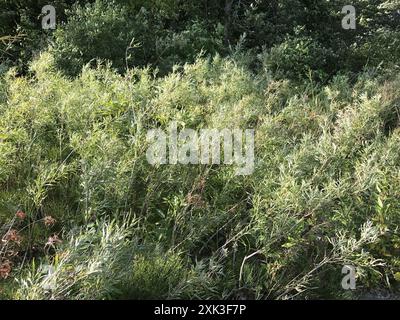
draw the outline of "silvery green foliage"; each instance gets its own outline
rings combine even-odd
[[[349,297],[350,292],[343,292],[340,285],[342,265],[353,265],[360,271],[356,287],[383,286],[388,281],[394,284],[398,265],[397,255],[399,215],[399,152],[400,138],[398,110],[400,80],[397,74],[380,76],[376,72],[362,73],[354,83],[344,74],[321,86],[311,79],[302,85],[286,80],[274,80],[267,72],[253,73],[234,60],[220,57],[197,59],[195,63],[177,67],[167,76],[156,78],[149,68],[133,68],[123,77],[105,65],[95,68],[85,67],[78,78],[71,79],[63,76],[56,68],[51,54],[45,53],[30,66],[31,76],[18,76],[11,70],[2,78],[0,95],[0,181],[4,187],[0,192],[0,218],[9,224],[19,206],[25,209],[34,225],[32,237],[41,258],[25,260],[12,274],[18,281],[11,295],[18,298],[89,299],[126,298],[276,298]],[[151,166],[146,160],[146,131],[155,128],[165,130],[173,120],[181,128],[253,128],[255,132],[255,170],[251,176],[236,176],[234,168],[222,165],[167,165]],[[62,227],[51,231],[36,221],[50,213]],[[56,232],[63,243],[44,248],[49,236]],[[22,236],[30,229],[20,222]]]

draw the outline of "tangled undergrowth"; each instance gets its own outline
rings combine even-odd
[[[360,291],[387,286],[395,291],[400,277],[400,201],[400,76],[364,72],[356,80],[340,74],[324,86],[310,81],[302,85],[288,80],[273,80],[266,70],[255,75],[233,60],[217,56],[212,59],[198,58],[195,63],[177,67],[168,76],[156,77],[151,69],[132,69],[123,77],[104,65],[93,70],[87,66],[77,78],[69,79],[56,70],[51,54],[46,53],[32,63],[28,76],[18,76],[11,70],[1,76],[0,91],[0,297],[19,299],[169,299],[177,298],[234,299],[355,298]],[[176,120],[181,128],[254,128],[256,135],[255,147],[256,159],[255,172],[249,176],[236,176],[233,166],[175,165],[150,166],[146,159],[146,130],[165,127]],[[357,291],[344,291],[341,286],[342,268],[345,264],[357,267]]]

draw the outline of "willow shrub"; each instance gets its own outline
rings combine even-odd
[[[76,79],[68,79],[56,70],[51,54],[44,54],[31,65],[30,76],[19,77],[9,71],[0,84],[0,224],[16,229],[22,238],[12,262],[11,295],[16,298],[92,299],[123,298],[236,298],[351,297],[359,292],[346,292],[341,289],[341,269],[346,263],[358,267],[357,288],[362,289],[396,283],[399,270],[398,249],[399,201],[399,95],[400,79],[396,77],[385,78],[365,73],[352,85],[346,76],[338,76],[324,87],[311,82],[301,85],[285,80],[273,80],[266,74],[253,74],[231,60],[218,57],[211,59],[198,58],[195,63],[177,67],[168,76],[156,77],[150,69],[131,69],[123,77],[107,66],[85,67]],[[236,177],[234,168],[228,166],[180,165],[150,166],[146,159],[146,131],[158,127],[165,129],[172,120],[187,128],[254,128],[256,133],[256,170],[252,176]],[[44,216],[52,216],[58,221],[54,226],[43,225]],[[16,210],[27,212],[27,218],[21,222],[14,219]],[[44,271],[51,265],[51,277]]]

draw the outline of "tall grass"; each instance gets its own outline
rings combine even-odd
[[[339,75],[326,85],[315,84],[312,80],[303,85],[285,80],[274,80],[266,73],[253,74],[233,60],[217,56],[211,59],[200,58],[193,64],[185,64],[164,77],[155,77],[151,69],[132,69],[123,77],[106,66],[83,69],[79,77],[69,80],[55,69],[52,56],[46,53],[32,63],[29,76],[19,77],[9,70],[0,83],[0,221],[2,237],[1,263],[10,262],[13,270],[3,282],[9,297],[25,299],[216,298],[271,298],[280,299],[322,297],[349,298],[360,293],[343,291],[341,287],[341,270],[344,264],[354,265],[358,271],[357,283],[359,290],[380,286],[396,286],[400,264],[398,257],[399,239],[399,152],[400,140],[399,121],[400,77],[363,73],[356,81]],[[199,128],[254,128],[256,133],[256,170],[252,176],[238,177],[231,166],[150,166],[145,158],[147,129],[164,128],[172,121],[177,121],[180,127]],[[18,244],[6,235],[12,229],[21,237]],[[21,209],[27,216],[22,219],[14,216]],[[51,217],[56,222],[45,224],[46,218]]]

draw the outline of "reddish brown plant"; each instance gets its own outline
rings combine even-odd
[[[54,218],[50,216],[45,216],[43,220],[46,227],[51,227],[55,225],[56,222],[56,218],[55,220]]]
[[[54,235],[49,237],[47,243],[46,242],[45,247],[53,247],[58,244],[61,244],[62,242],[62,240],[57,236],[59,235],[54,234]]]
[[[11,229],[5,234],[2,240],[4,242],[13,242],[19,245],[20,245],[22,241],[22,237],[17,230],[13,229]]]
[[[5,261],[0,263],[0,279],[7,279],[9,276],[12,270],[11,263],[9,260],[5,260]]]
[[[26,213],[21,210],[18,210],[16,213],[16,217],[21,220],[24,220],[26,217]]]

